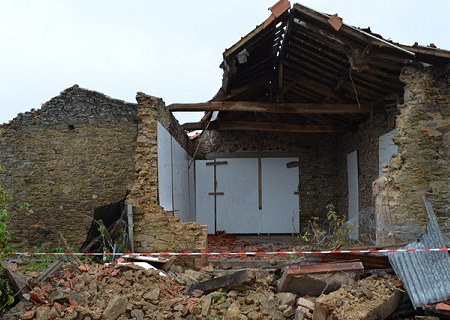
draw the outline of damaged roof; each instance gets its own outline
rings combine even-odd
[[[223,53],[223,76],[222,87],[210,102],[194,104],[174,104],[168,107],[172,111],[204,111],[208,113],[200,122],[184,124],[186,130],[205,129],[214,110],[220,113],[213,118],[207,129],[218,130],[253,130],[295,132],[339,132],[348,130],[369,118],[372,113],[396,108],[397,104],[402,103],[404,85],[399,78],[402,68],[409,63],[426,63],[449,69],[450,51],[429,47],[403,45],[386,40],[369,29],[360,29],[343,23],[339,16],[320,13],[299,4],[290,5],[288,0],[279,0],[271,9],[271,16],[265,21]]]
[[[403,252],[392,252],[388,253],[389,260],[396,273],[402,282],[410,298],[414,308],[421,307],[428,304],[444,301],[450,299],[450,258],[447,251],[427,251],[430,248],[446,248],[445,242],[431,204],[424,196],[422,199],[427,216],[428,224],[424,234],[421,236],[420,241],[409,244],[402,249],[417,249],[426,251]]]

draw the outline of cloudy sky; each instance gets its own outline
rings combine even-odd
[[[14,118],[18,113],[37,108],[66,88],[76,84],[82,87],[102,92],[112,97],[134,102],[136,92],[140,91],[163,98],[167,104],[178,102],[203,102],[212,98],[220,86],[222,73],[219,67],[224,49],[231,46],[268,17],[267,8],[274,4],[277,0],[178,0],[166,1],[144,0],[39,0],[0,0],[0,124]],[[400,43],[411,45],[416,41],[424,46],[433,43],[443,49],[450,49],[450,36],[448,24],[450,9],[450,0],[382,0],[372,1],[350,0],[310,0],[298,2],[318,11],[332,14],[337,13],[348,24],[360,27],[370,27],[375,32]],[[176,114],[182,123],[197,120],[199,115]]]

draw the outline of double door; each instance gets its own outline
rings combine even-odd
[[[208,226],[208,233],[213,233],[217,231],[224,231],[235,234],[256,233],[292,233],[299,232],[299,196],[294,194],[298,188],[299,176],[298,167],[288,168],[285,164],[299,160],[295,158],[225,158],[212,160],[196,160],[196,222]]]

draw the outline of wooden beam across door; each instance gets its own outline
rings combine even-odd
[[[351,131],[353,127],[337,125],[315,125],[305,124],[301,125],[277,123],[256,122],[236,121],[214,121],[209,124],[202,122],[186,123],[181,126],[185,130],[233,130],[256,131],[278,132],[293,133],[339,133]]]
[[[256,112],[279,113],[306,114],[367,114],[374,111],[372,107],[367,105],[358,106],[357,104],[326,104],[290,103],[273,103],[261,102],[239,101],[212,101],[214,102],[194,103],[188,103],[184,104],[178,103],[169,105],[168,109],[173,112],[178,111],[237,111]]]

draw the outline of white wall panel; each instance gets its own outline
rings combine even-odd
[[[157,125],[157,137],[158,141],[157,145],[158,159],[158,181],[159,201],[161,206],[167,211],[173,211],[172,186],[172,138],[169,132],[159,123]]]
[[[212,162],[208,160],[195,160],[195,175],[196,193],[195,191],[196,222],[201,225],[208,225],[208,233],[215,233],[214,216],[214,196],[209,195],[209,193],[214,191],[214,166],[206,166],[206,162]]]
[[[347,157],[348,186],[348,200],[349,220],[352,226],[349,231],[349,237],[356,240],[358,239],[359,231],[359,199],[358,176],[358,162],[357,151],[348,154]]]
[[[159,204],[167,211],[171,211],[184,222],[189,221],[195,221],[195,210],[194,205],[195,201],[194,172],[193,166],[191,172],[188,168],[191,158],[185,150],[180,145],[159,122],[157,128],[158,144],[158,182]]]
[[[387,165],[390,163],[392,156],[398,153],[398,146],[394,143],[393,138],[399,133],[395,130],[392,131],[383,135],[379,138],[379,176],[380,178],[383,174],[382,170],[383,166]]]
[[[294,161],[298,161],[298,158],[262,158],[262,209],[263,213],[262,222],[262,233],[292,233],[299,232],[299,197],[293,193],[298,189],[299,178],[298,167],[294,168],[286,168],[286,163]]]
[[[187,221],[194,222],[196,221],[196,195],[195,174],[195,162],[190,157],[189,161],[190,167],[188,168],[189,174],[189,180],[188,184],[189,188],[189,215],[187,219]]]
[[[216,167],[217,188],[217,192],[224,192],[224,196],[217,196],[217,230],[224,230],[229,233],[261,233],[262,213],[258,208],[258,182],[257,159],[240,158],[240,159],[229,159],[217,159],[217,161],[227,161],[228,165],[220,165]]]
[[[176,140],[172,138],[172,159],[173,168],[172,166],[173,196],[173,206],[174,214],[179,217],[182,222],[190,221],[191,214],[190,213],[190,198],[189,194],[191,190],[189,188],[189,172],[188,168],[190,157],[187,153],[179,144]]]

